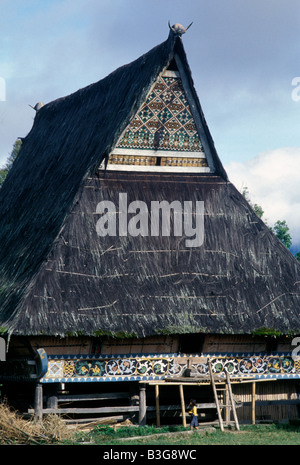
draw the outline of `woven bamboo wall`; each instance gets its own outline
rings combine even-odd
[[[279,380],[274,382],[272,381],[256,382],[256,399],[255,414],[256,422],[271,420],[282,422],[289,420],[299,419],[299,406],[291,404],[267,405],[259,405],[259,402],[274,401],[292,401],[298,399],[297,388],[297,384],[299,387],[299,381],[289,380]],[[236,401],[242,402],[247,404],[237,410],[239,421],[244,422],[251,422],[252,383],[241,385],[233,385],[233,391]]]

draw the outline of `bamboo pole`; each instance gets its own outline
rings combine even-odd
[[[226,404],[225,413],[225,421],[228,422],[230,421],[230,407],[228,406],[229,404],[229,395],[228,386],[226,383],[225,390],[225,406]]]
[[[232,389],[231,387],[229,374],[230,373],[226,372],[226,376],[230,401],[231,402],[233,415],[237,431],[238,430],[240,429],[236,412],[235,403],[233,396]]]
[[[183,426],[186,427],[186,418],[185,405],[184,398],[183,385],[181,384],[179,385],[180,397],[181,402],[182,418]]]
[[[156,409],[156,422],[158,428],[160,425],[160,415],[159,398],[159,385],[156,384],[155,387],[155,391]]]
[[[252,385],[252,394],[251,411],[252,423],[254,426],[255,422],[255,410],[256,392],[256,382],[253,382]]]

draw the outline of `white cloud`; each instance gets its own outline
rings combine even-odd
[[[252,159],[242,162],[231,162],[226,167],[229,178],[234,185],[241,191],[244,186],[248,188],[250,198],[252,203],[256,203],[260,205],[264,211],[264,215],[263,219],[271,226],[278,220],[286,220],[289,227],[292,238],[293,246],[300,250],[300,147],[286,147],[260,153]]]

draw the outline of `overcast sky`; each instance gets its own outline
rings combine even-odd
[[[75,0],[0,0],[0,165],[4,164],[17,137],[25,137],[31,129],[35,112],[29,107],[39,101],[46,103],[99,80],[118,67],[132,61],[166,39],[169,33],[168,20],[173,24],[178,22],[186,26],[193,21],[193,25],[183,37],[183,41],[197,92],[218,152],[231,181],[240,189],[247,185],[252,200],[263,207],[266,220],[270,226],[278,219],[285,219],[290,227],[294,249],[300,249],[300,0]]]

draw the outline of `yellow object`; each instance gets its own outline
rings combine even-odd
[[[197,408],[195,405],[189,412],[189,414],[191,414],[195,416],[197,416]]]

